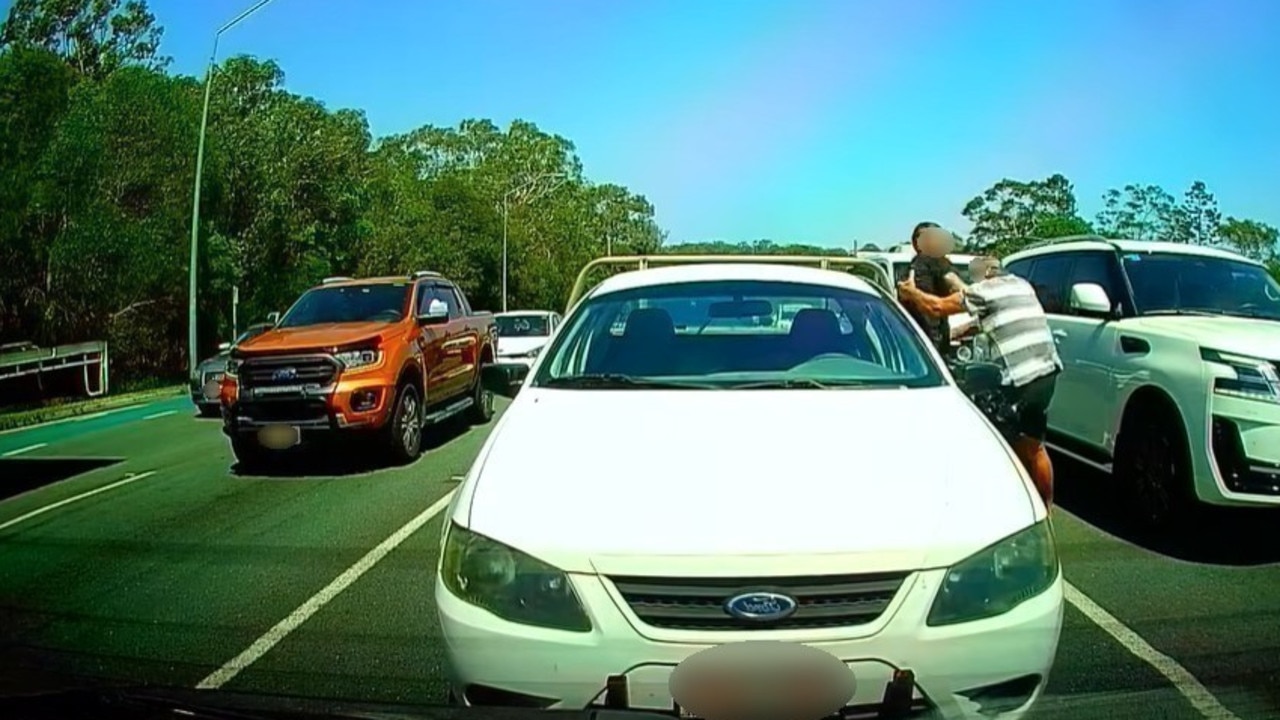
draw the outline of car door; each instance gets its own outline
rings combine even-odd
[[[444,374],[448,365],[442,348],[447,339],[448,324],[423,325],[419,324],[419,336],[416,340],[425,371],[426,394],[427,404],[433,404],[437,398],[447,397],[447,385]],[[435,285],[431,283],[423,283],[419,290],[417,306],[417,313],[420,318],[425,313],[432,300],[440,299]]]
[[[1108,447],[1118,404],[1117,377],[1123,374],[1131,359],[1121,346],[1118,319],[1086,315],[1070,307],[1070,288],[1077,283],[1093,283],[1102,287],[1122,316],[1132,311],[1116,254],[1108,251],[1077,251],[1059,256],[1071,260],[1066,273],[1063,308],[1050,318],[1065,370],[1059,380],[1051,413],[1057,413],[1055,428],[1094,450]]]
[[[468,301],[456,286],[443,284],[439,287],[443,295],[447,296],[446,303],[449,308],[449,334],[446,343],[446,351],[452,356],[448,387],[453,394],[463,394],[472,388],[472,383],[478,371],[479,355],[482,345],[479,329],[469,322],[470,308]]]
[[[1065,349],[1062,344],[1068,338],[1069,330],[1062,321],[1066,299],[1067,276],[1073,260],[1065,254],[1040,255],[1031,260],[1010,264],[1008,271],[1026,280],[1032,285],[1045,312],[1056,345],[1064,366],[1057,382],[1057,387],[1049,411],[1049,426],[1054,431],[1075,435],[1078,423],[1070,414],[1070,404],[1064,400],[1066,386],[1070,384],[1076,368],[1069,359],[1071,355],[1070,342]]]

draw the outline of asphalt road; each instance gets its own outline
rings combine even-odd
[[[314,475],[315,467],[273,477],[241,477],[232,471],[233,459],[215,421],[198,419],[184,397],[0,435],[0,690],[74,678],[90,682],[194,687],[208,679],[228,690],[337,699],[429,704],[443,702],[442,659],[430,596],[441,518],[433,514],[478,450],[488,429],[471,429],[442,437],[412,466],[388,469],[338,465],[340,474]],[[1101,478],[1065,463],[1059,465],[1060,506],[1054,516],[1071,602],[1042,717],[1280,718],[1280,534],[1258,519],[1234,514],[1211,518],[1192,536],[1163,545],[1137,536],[1114,516]],[[385,542],[416,517],[422,525],[392,547]],[[356,578],[344,573],[355,564],[368,569]]]

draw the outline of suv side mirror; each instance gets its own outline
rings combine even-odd
[[[231,347],[231,342],[221,342],[217,347],[218,351],[221,352],[229,350]]]
[[[505,364],[488,364],[481,367],[481,381],[483,388],[503,397],[513,398],[517,395],[528,373],[528,366],[517,363],[509,363]]]
[[[1094,283],[1077,283],[1071,287],[1069,299],[1069,308],[1082,314],[1096,316],[1111,316],[1113,312],[1113,306],[1104,288]]]
[[[421,324],[438,324],[447,321],[448,317],[448,306],[442,301],[438,299],[432,299],[428,304],[426,310],[418,315],[417,318]]]
[[[277,311],[268,314],[267,318],[267,322],[274,326],[274,325],[278,324],[281,318],[281,313]]]

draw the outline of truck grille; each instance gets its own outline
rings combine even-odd
[[[305,400],[289,399],[246,402],[239,403],[237,411],[240,416],[255,423],[315,424],[328,422],[328,411],[325,401],[320,399]]]
[[[337,361],[324,356],[281,356],[273,357],[250,358],[244,361],[239,370],[239,381],[242,387],[251,388],[301,386],[316,386],[323,387],[329,385],[337,375],[339,367]]]
[[[641,621],[653,627],[694,630],[743,629],[766,630],[857,626],[872,622],[883,613],[909,573],[881,573],[856,575],[760,578],[688,578],[614,577],[611,581]],[[787,618],[773,622],[745,621],[729,615],[723,606],[737,594],[761,591],[783,593],[797,600],[797,610]]]

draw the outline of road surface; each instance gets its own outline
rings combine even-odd
[[[439,703],[444,699],[440,647],[431,596],[443,500],[478,451],[488,428],[473,429],[438,440],[416,464],[394,469],[343,468],[340,474],[239,477],[216,421],[198,419],[186,398],[175,398],[0,435],[0,676],[24,688],[51,678],[188,687],[217,686],[230,690],[378,702]],[[1280,704],[1280,532],[1260,530],[1234,516],[1207,526],[1179,546],[1160,546],[1140,539],[1108,513],[1099,478],[1063,465],[1055,521],[1071,603],[1045,708],[1070,708],[1069,717],[1249,718],[1277,715]]]

